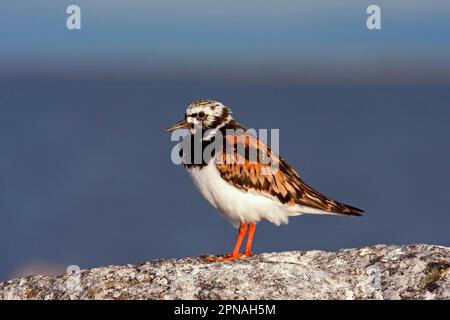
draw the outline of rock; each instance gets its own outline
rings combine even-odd
[[[450,299],[450,248],[428,245],[396,246],[378,245],[359,249],[346,249],[335,253],[318,251],[269,253],[261,254],[249,259],[224,263],[209,263],[200,258],[188,258],[176,260],[159,260],[138,265],[110,266],[65,274],[56,277],[32,276],[13,280],[0,284],[0,299],[228,299],[414,299]]]

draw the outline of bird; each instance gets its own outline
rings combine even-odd
[[[290,217],[308,214],[317,214],[347,216],[362,216],[363,210],[337,201],[322,194],[304,182],[296,170],[268,146],[253,135],[248,133],[246,128],[235,120],[231,110],[221,102],[208,99],[196,99],[189,104],[182,119],[167,129],[166,132],[173,132],[179,130],[187,130],[186,141],[190,142],[190,147],[181,147],[180,154],[183,158],[183,163],[197,189],[208,202],[230,221],[239,231],[232,253],[216,256],[207,256],[207,260],[213,262],[223,262],[249,258],[253,255],[252,245],[257,224],[264,219],[276,225],[287,224]],[[200,161],[193,161],[193,145],[195,145],[195,136],[199,139],[202,152],[213,144],[217,145],[209,158],[202,157]],[[249,156],[251,150],[258,151],[256,161],[250,161]],[[247,234],[247,239],[244,250],[240,249]],[[270,157],[271,162],[261,161]],[[272,170],[274,164],[276,169]]]

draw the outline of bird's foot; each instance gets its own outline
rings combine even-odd
[[[250,257],[251,255],[249,256],[245,254],[240,253],[236,255],[231,253],[232,254],[228,254],[220,256],[205,256],[204,259],[208,262],[225,262],[234,261],[240,259],[244,259]]]

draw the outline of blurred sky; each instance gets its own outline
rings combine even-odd
[[[3,0],[0,4],[2,15],[0,22],[0,66],[4,72],[88,72],[132,72],[155,76],[194,77],[234,77],[286,79],[326,81],[365,80],[438,82],[443,80],[450,81],[450,2],[445,0],[381,1],[352,0],[334,1],[294,1],[237,0],[221,1],[194,0],[184,1],[145,1],[91,0],[69,1],[39,0],[35,1],[17,0]],[[66,27],[66,6],[74,3],[80,5],[82,12],[82,31],[68,31]],[[366,27],[366,7],[374,3],[380,5],[382,12],[382,31],[369,31]]]
[[[450,3],[446,1],[220,1],[43,1],[1,0],[0,11],[0,281],[23,274],[63,271],[71,263],[84,268],[109,264],[136,263],[152,259],[227,252],[232,247],[236,232],[195,190],[185,170],[170,163],[170,153],[174,144],[163,130],[183,115],[186,105],[195,98],[216,98],[232,108],[238,120],[250,128],[279,128],[281,135],[280,153],[299,171],[306,181],[323,193],[367,211],[364,218],[308,216],[293,218],[288,226],[277,228],[265,222],[259,225],[255,240],[255,252],[314,249],[328,250],[382,243],[429,243],[449,246],[450,213],[448,207],[450,176]],[[67,31],[65,7],[74,3],[82,7],[82,31]],[[366,7],[374,2],[382,8],[382,31],[366,30]]]

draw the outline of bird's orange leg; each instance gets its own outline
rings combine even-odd
[[[246,233],[247,229],[247,224],[242,222],[241,223],[239,229],[238,235],[234,249],[232,253],[224,256],[216,257],[208,257],[207,260],[211,262],[230,261],[232,261],[241,258],[243,255],[239,253],[239,251]]]
[[[247,241],[245,249],[244,255],[248,257],[251,257],[253,254],[251,250],[252,243],[254,235],[256,229],[256,225],[255,223],[251,223],[250,225],[249,223],[249,229]]]

